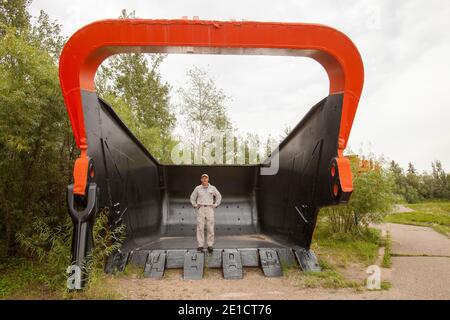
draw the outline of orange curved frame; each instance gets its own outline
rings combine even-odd
[[[77,145],[81,151],[80,158],[76,161],[74,170],[75,186],[75,193],[84,195],[88,162],[87,153],[88,144],[84,123],[81,95],[82,90],[95,92],[94,80],[97,69],[104,60],[115,54],[141,52],[149,53],[162,52],[241,54],[290,55],[309,57],[319,62],[327,72],[329,79],[329,94],[343,93],[344,97],[338,144],[338,167],[343,191],[352,191],[352,180],[349,165],[342,153],[347,144],[363,85],[364,77],[363,63],[358,50],[349,38],[339,31],[323,25],[313,24],[291,23],[253,22],[248,21],[234,22],[191,20],[155,20],[133,19],[112,19],[95,22],[80,29],[69,39],[61,54],[59,71],[62,90]]]

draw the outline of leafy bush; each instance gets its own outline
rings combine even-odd
[[[350,233],[358,230],[358,227],[366,227],[371,223],[381,222],[385,214],[389,212],[395,199],[392,189],[394,184],[391,173],[382,166],[382,161],[371,161],[376,164],[368,170],[361,170],[359,159],[352,161],[353,185],[354,189],[349,204],[335,207],[325,208],[321,210],[321,214],[327,218],[328,225],[331,230],[336,233]]]
[[[49,22],[45,13],[41,13],[36,24],[31,25],[27,7],[30,1],[3,1],[0,7],[0,213],[0,249],[8,256],[16,256],[20,254],[15,236],[17,232],[29,236],[34,233],[34,224],[30,222],[37,219],[47,222],[50,227],[63,224],[68,212],[64,204],[66,193],[65,187],[71,178],[71,166],[76,155],[75,148],[66,112],[58,78],[58,68],[55,55],[60,49],[63,42],[59,32],[59,25]]]

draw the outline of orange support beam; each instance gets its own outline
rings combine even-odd
[[[123,53],[191,53],[261,55],[284,55],[310,57],[320,63],[327,72],[329,79],[329,94],[344,93],[344,99],[338,146],[338,152],[340,159],[347,144],[363,85],[364,77],[363,63],[356,47],[346,35],[332,28],[323,25],[294,23],[253,22],[186,20],[113,19],[95,22],[80,29],[70,38],[63,50],[60,60],[60,80],[63,94],[77,145],[82,151],[82,157],[86,157],[88,143],[85,130],[80,90],[95,91],[94,80],[97,69],[103,61],[114,54]],[[351,188],[351,173],[346,173],[348,165],[343,165],[340,173],[345,190]],[[86,167],[83,160],[75,169],[75,177],[87,176],[86,172],[82,173],[76,171],[84,171]],[[75,181],[75,193],[84,194],[86,182]]]

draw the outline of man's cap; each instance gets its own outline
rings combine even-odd
[[[205,173],[201,175],[201,178],[205,177],[209,178],[208,174]]]

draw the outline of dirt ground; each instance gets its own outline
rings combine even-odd
[[[284,276],[279,278],[268,278],[264,276],[259,268],[244,268],[244,279],[238,280],[224,280],[220,269],[207,269],[203,280],[182,280],[182,270],[167,270],[163,279],[147,279],[132,275],[106,280],[111,283],[108,286],[118,298],[127,299],[198,299],[202,300],[213,299],[229,300],[244,299],[450,299],[450,239],[437,233],[430,228],[389,224],[385,224],[377,227],[390,232],[393,243],[392,267],[388,269],[381,268],[382,281],[388,281],[391,285],[390,290],[370,291],[361,285],[357,288],[341,288],[337,289],[317,288],[309,288],[299,270],[288,270]],[[340,271],[346,278],[362,284],[367,275],[364,266],[352,265]]]
[[[202,280],[182,280],[182,270],[170,270],[165,274],[164,279],[157,280],[153,279],[145,279],[134,277],[129,277],[118,279],[116,292],[126,299],[198,299],[203,300],[214,299],[225,300],[248,299],[254,300],[265,299],[271,300],[280,299],[376,299],[377,294],[369,293],[371,292],[358,293],[353,289],[327,289],[305,288],[297,278],[293,275],[284,276],[279,278],[266,278],[258,268],[245,268],[244,279],[238,280],[224,280],[220,270],[208,270],[208,272]]]

